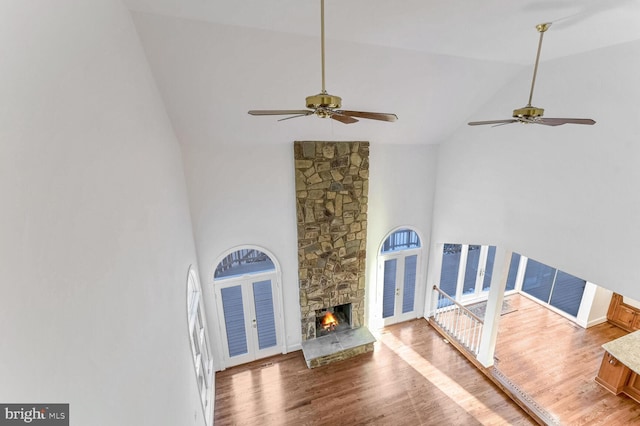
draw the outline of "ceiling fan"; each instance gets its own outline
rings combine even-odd
[[[322,91],[318,94],[306,97],[306,106],[311,109],[289,110],[251,110],[247,112],[251,115],[257,116],[274,115],[290,115],[277,121],[280,121],[314,114],[323,118],[330,118],[343,123],[348,124],[358,122],[358,118],[370,119],[382,121],[393,122],[397,120],[397,115],[390,113],[385,113],[345,110],[341,108],[341,98],[337,96],[329,94],[325,88],[325,58],[324,13],[324,0],[321,0],[321,53],[322,75]]]
[[[596,123],[593,119],[571,118],[543,118],[544,109],[536,107],[531,104],[534,88],[537,71],[544,32],[552,25],[549,23],[537,24],[536,28],[540,35],[529,98],[526,106],[514,110],[511,119],[469,122],[468,125],[472,126],[489,124],[496,125],[503,125],[518,122],[528,124],[540,124],[550,126],[557,126],[565,124],[577,124],[592,125]]]

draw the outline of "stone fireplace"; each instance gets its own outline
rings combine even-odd
[[[300,301],[303,350],[307,359],[308,341],[321,340],[313,345],[322,344],[321,339],[331,336],[336,339],[371,333],[364,327],[365,279],[369,164],[369,142],[294,142],[296,191]],[[317,316],[344,306],[348,306],[348,327],[317,327]],[[372,341],[362,347],[343,349],[342,354],[330,353],[331,360],[338,360],[374,349]],[[325,364],[325,358],[311,364]],[[347,315],[342,308],[338,309],[339,315]]]

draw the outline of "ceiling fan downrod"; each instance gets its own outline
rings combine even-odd
[[[332,109],[341,108],[341,97],[329,94],[326,89],[325,66],[325,37],[324,0],[321,0],[321,69],[322,89],[320,93],[316,95],[306,96],[306,106],[317,110],[317,114],[322,118],[326,118],[330,116],[330,114],[322,108],[327,108]]]
[[[326,94],[325,79],[325,33],[324,10],[324,0],[321,0],[321,63],[322,85],[322,94]]]
[[[536,25],[536,28],[540,34],[537,52],[531,86],[530,93],[527,105],[529,107],[531,107],[532,99],[537,73],[539,62],[544,33],[546,32],[551,25],[551,23],[544,23]]]

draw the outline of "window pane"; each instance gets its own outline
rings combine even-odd
[[[199,301],[199,293],[197,284],[196,284],[194,276],[192,272],[190,272],[188,278],[188,298],[187,305],[189,312],[193,311],[197,305]]]
[[[393,316],[395,311],[395,297],[396,279],[397,259],[390,259],[384,261],[383,292],[383,310],[382,317],[387,318]]]
[[[450,296],[455,298],[456,292],[462,245],[458,244],[444,244],[440,284],[440,289]]]
[[[493,272],[496,250],[496,246],[489,246],[488,249],[487,258],[484,272],[483,287],[483,291],[488,291],[490,287]]]
[[[513,290],[515,289],[516,283],[517,274],[521,257],[520,254],[513,252],[511,258],[508,276],[506,286],[506,291]]]
[[[403,229],[394,232],[386,239],[382,246],[381,253],[386,253],[394,251],[417,248],[421,247],[419,237],[415,231],[407,229]]]
[[[464,279],[463,290],[463,294],[471,294],[475,293],[476,280],[478,271],[478,267],[480,255],[480,245],[469,245],[466,265]]]
[[[561,271],[558,271],[550,302],[551,305],[573,316],[577,316],[586,283],[586,281]]]
[[[527,264],[524,278],[523,291],[540,300],[546,303],[548,303],[556,270],[546,265],[529,258]]]
[[[219,263],[214,273],[214,278],[222,278],[263,272],[268,271],[275,270],[275,265],[268,255],[258,250],[250,249],[242,249],[229,254]]]
[[[194,357],[196,357],[201,354],[200,353],[199,332],[197,329],[193,329],[191,333],[192,352],[193,352]]]

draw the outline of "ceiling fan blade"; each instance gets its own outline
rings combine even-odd
[[[311,110],[249,110],[248,114],[256,116],[282,115],[296,115],[303,116],[310,115],[315,112]]]
[[[384,121],[391,122],[395,122],[398,118],[396,114],[388,113],[369,112],[357,111],[343,110],[339,110],[335,111],[341,114],[349,116],[354,117]]]
[[[330,118],[343,123],[346,124],[351,124],[360,121],[352,117],[345,115],[344,116],[341,112],[333,111],[330,114]]]
[[[342,99],[338,96],[331,95],[326,91],[325,82],[325,27],[324,0],[320,0],[321,52],[321,66],[322,88],[321,92],[315,95],[307,96],[305,100],[308,110],[250,110],[247,114],[257,116],[287,115],[291,117],[282,118],[277,121],[282,121],[303,116],[315,114],[322,118],[328,117],[346,124],[355,123],[359,121],[357,118],[362,118],[390,122],[395,122],[398,118],[396,114],[358,111],[352,111],[340,110],[342,103]]]
[[[294,115],[279,119],[276,121],[282,121],[289,120],[295,118],[303,117],[308,115],[310,114],[296,114],[298,115]]]
[[[469,122],[468,125],[472,126],[483,125],[487,125],[494,124],[492,125],[508,124],[513,123],[519,121],[516,119],[506,119],[502,120],[493,120],[485,121]]]
[[[536,122],[539,124],[555,126],[566,124],[576,124],[591,125],[595,124],[595,121],[591,119],[567,118],[539,118]]]

